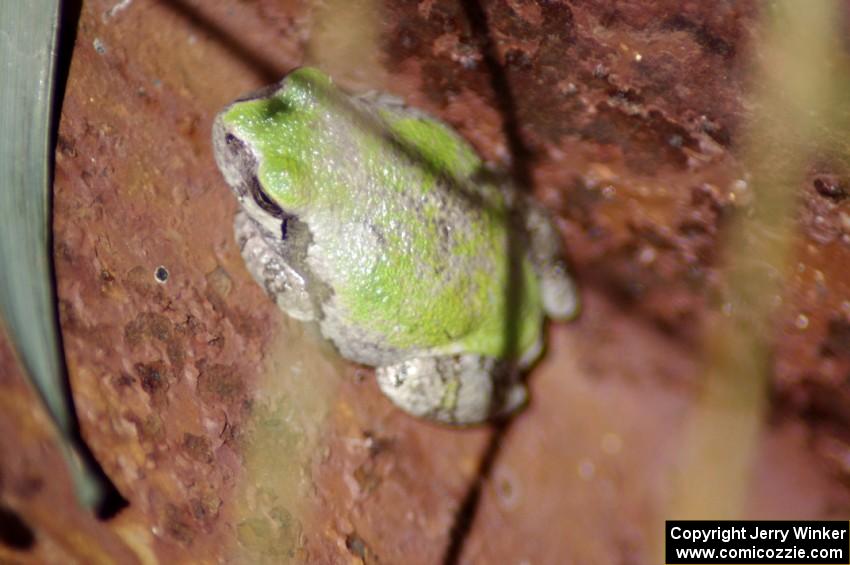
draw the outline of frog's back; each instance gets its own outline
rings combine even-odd
[[[517,327],[520,352],[537,340],[542,318],[536,279],[526,257],[519,261],[522,291],[517,320],[506,321],[508,270],[505,191],[499,184],[478,179],[483,164],[470,146],[447,125],[420,112],[392,104],[373,103],[341,94],[319,71],[303,69],[289,75],[275,97],[246,103],[254,105],[241,110],[246,125],[264,131],[265,144],[257,176],[264,188],[287,213],[295,215],[309,227],[313,241],[308,252],[311,269],[332,291],[332,299],[324,306],[323,330],[338,344],[369,343],[368,352],[342,351],[347,355],[370,364],[383,364],[412,353],[470,351],[498,357],[505,349],[506,323]],[[386,344],[382,351],[375,351],[375,343]]]

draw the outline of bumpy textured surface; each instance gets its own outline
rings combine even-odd
[[[346,357],[370,365],[389,365],[417,355],[476,353],[490,357],[503,357],[512,346],[519,358],[540,339],[543,316],[539,285],[528,254],[523,251],[515,267],[523,273],[516,291],[516,344],[505,344],[509,302],[504,289],[509,287],[508,221],[504,188],[482,176],[482,163],[468,144],[445,125],[418,112],[397,106],[377,105],[344,95],[323,72],[305,67],[288,75],[277,91],[236,103],[221,113],[220,132],[213,134],[221,147],[220,165],[226,173],[232,167],[224,160],[246,161],[243,152],[253,156],[253,164],[227,175],[229,184],[238,187],[256,177],[264,192],[296,222],[287,222],[287,240],[297,238],[296,228],[307,230],[302,258],[293,258],[306,274],[321,315],[319,322],[323,331]]]
[[[247,268],[283,311],[316,322],[322,334],[348,360],[376,367],[379,387],[400,409],[444,423],[475,424],[508,414],[523,404],[527,394],[517,378],[542,352],[544,312],[560,319],[575,316],[579,300],[565,265],[560,235],[544,210],[522,198],[507,176],[489,170],[465,141],[444,122],[381,94],[350,96],[318,68],[303,67],[289,73],[280,83],[247,95],[222,110],[214,121],[212,139],[216,163],[244,211],[235,220],[236,234]]]
[[[422,424],[389,407],[368,376],[332,360],[274,310],[245,270],[231,231],[235,203],[211,161],[210,128],[214,114],[233,98],[269,83],[303,62],[311,23],[321,16],[296,0],[128,2],[86,0],[83,6],[59,133],[56,179],[56,256],[65,343],[84,436],[131,506],[112,522],[94,522],[73,509],[58,454],[10,356],[0,358],[9,411],[0,411],[0,520],[18,535],[0,537],[0,557],[11,562],[117,562],[180,563],[216,562],[226,552],[259,564],[295,554],[313,562],[439,563],[453,540],[452,528],[488,444],[489,429],[450,431]],[[669,489],[668,475],[680,449],[680,430],[700,384],[695,342],[706,319],[723,313],[715,298],[717,249],[728,213],[746,208],[754,198],[738,160],[749,52],[760,2],[496,0],[484,4],[531,156],[538,195],[556,214],[584,286],[585,310],[578,324],[552,328],[546,359],[531,377],[533,403],[503,437],[460,554],[461,563],[545,562],[550,550],[574,562],[649,563]],[[808,183],[800,188],[796,269],[777,331],[773,416],[755,456],[756,480],[746,503],[748,517],[795,518],[848,516],[850,317],[848,174],[841,160],[814,159]],[[386,1],[376,25],[386,80],[367,83],[352,63],[335,77],[356,87],[381,87],[446,120],[489,159],[507,159],[501,117],[477,37],[458,1]],[[152,276],[160,264],[170,271],[164,286]],[[18,404],[33,418],[6,418]]]

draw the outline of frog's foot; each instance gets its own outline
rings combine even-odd
[[[574,283],[568,274],[565,261],[559,262],[539,267],[541,295],[544,310],[549,317],[555,320],[568,320],[574,318],[579,310],[579,303],[578,292]]]
[[[288,265],[281,261],[283,241],[275,240],[275,236],[249,217],[245,212],[240,211],[236,214],[234,222],[235,236],[248,270],[257,282],[262,285],[268,295],[290,316],[299,320],[308,321],[316,318],[314,306],[306,289],[306,280]]]
[[[558,320],[570,319],[576,316],[579,310],[579,300],[577,288],[569,275],[566,262],[562,253],[562,240],[547,211],[539,204],[529,198],[526,204],[526,228],[530,242],[532,262],[540,279],[542,301],[544,310],[550,318]]]
[[[396,405],[411,414],[444,423],[462,425],[479,423],[510,414],[524,405],[527,397],[525,386],[517,380],[517,373],[508,363],[492,358],[471,354],[416,358],[394,365],[376,368],[376,377],[380,388]]]

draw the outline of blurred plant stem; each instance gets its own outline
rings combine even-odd
[[[57,41],[60,4],[58,0],[34,0],[24,2],[0,1],[0,68],[3,74],[0,83],[0,129],[4,133],[0,145],[0,298],[0,313],[30,381],[39,394],[62,439],[62,446],[80,503],[91,508],[103,501],[104,484],[81,450],[72,405],[68,393],[59,339],[53,282],[49,206],[51,185],[52,153],[51,134]]]
[[[802,2],[791,0],[764,5],[758,44],[754,45],[753,76],[749,100],[750,116],[742,138],[742,159],[754,201],[751,206],[737,211],[729,226],[722,252],[724,298],[723,315],[707,329],[704,352],[703,388],[684,430],[681,454],[675,470],[674,489],[663,519],[733,519],[742,517],[753,477],[751,471],[767,409],[768,380],[771,370],[771,346],[776,336],[776,319],[792,257],[795,202],[808,165],[819,143],[824,119],[831,111],[838,76],[830,62],[837,43],[840,4],[832,1]]]
[[[314,0],[312,4],[312,24],[305,56],[306,63],[322,68],[331,76],[337,79],[345,79],[347,85],[354,87],[374,88],[380,84],[382,70],[379,60],[378,27],[381,21],[381,5],[375,0]]]

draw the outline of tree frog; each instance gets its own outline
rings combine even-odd
[[[231,103],[217,115],[212,129],[215,160],[242,207],[235,217],[235,236],[249,271],[281,309],[298,320],[316,321],[322,335],[347,359],[375,367],[378,386],[397,406],[414,415],[449,424],[473,424],[511,413],[526,402],[526,390],[519,375],[541,355],[545,315],[562,320],[576,315],[578,295],[565,266],[559,235],[545,211],[485,164],[468,143],[447,124],[386,94],[348,95],[320,70],[304,67],[291,72],[279,83]]]

